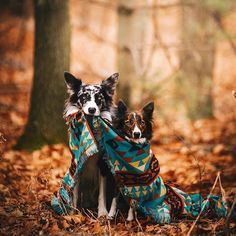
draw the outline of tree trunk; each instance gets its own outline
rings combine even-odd
[[[64,103],[66,96],[66,90],[62,71],[69,70],[70,48],[70,32],[69,9],[69,0],[34,0],[35,14],[35,40],[34,63],[34,77],[31,95],[31,102],[28,121],[24,133],[20,138],[16,146],[16,148],[33,150],[45,144],[50,144],[64,142],[67,140],[65,121],[62,118]]]
[[[142,79],[138,71],[142,65],[142,48],[145,38],[147,15],[146,9],[138,9],[134,7],[143,1],[131,0],[128,1],[124,0],[119,0],[118,15],[118,53],[117,58],[118,70],[121,78],[118,85],[118,94],[127,105],[132,107],[135,104],[140,102],[141,98],[139,92],[139,88],[142,83],[141,79]]]
[[[199,2],[193,7],[183,7],[182,16],[182,24],[183,28],[182,33],[182,38],[183,48],[180,52],[180,64],[182,71],[181,75],[177,80],[177,93],[180,95],[185,107],[188,117],[192,120],[210,117],[212,116],[212,81],[214,61],[214,41],[213,36],[214,25],[201,3]]]

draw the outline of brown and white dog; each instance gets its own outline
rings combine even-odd
[[[152,102],[149,103],[143,107],[140,111],[130,112],[129,112],[127,107],[125,103],[124,102],[120,100],[114,112],[113,125],[114,128],[122,135],[123,135],[130,140],[137,143],[143,143],[147,140],[150,140],[152,137],[152,124],[154,107],[154,103]]]
[[[139,143],[143,143],[150,140],[152,137],[152,126],[154,106],[153,101],[144,106],[140,111],[130,112],[124,102],[120,100],[112,115],[114,116],[112,120],[113,120],[113,126],[117,131],[120,135],[133,142]],[[108,217],[113,218],[115,214],[116,210],[117,201],[117,197],[113,197],[112,203],[110,211]],[[128,213],[127,221],[132,221],[134,218],[134,212],[131,206]]]

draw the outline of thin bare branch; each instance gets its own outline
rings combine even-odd
[[[218,17],[213,14],[214,13],[209,13],[212,17],[216,23],[216,24],[221,32],[223,33],[225,37],[228,41],[229,42],[232,49],[234,53],[235,55],[236,53],[236,44],[235,46],[234,42],[226,30],[225,30],[221,20],[221,17]]]
[[[137,215],[137,211],[135,208],[134,212],[135,218],[136,223],[137,221],[138,229],[142,231],[140,232],[143,232],[143,229],[138,219]]]
[[[228,236],[230,235],[229,226],[233,213],[236,205],[236,196],[234,196],[234,200],[230,210],[227,216],[225,223],[225,231],[227,236]]]
[[[220,171],[219,173],[218,171],[217,176],[210,192],[205,202],[204,203],[202,208],[201,206],[201,210],[197,217],[190,228],[187,234],[187,236],[190,236],[191,233],[199,219],[201,215],[204,210],[206,205],[209,200],[209,199],[213,192],[220,177]]]
[[[79,0],[83,2],[85,1],[91,4],[96,4],[97,6],[104,7],[114,10],[116,10],[120,7],[128,9],[129,11],[142,10],[162,9],[167,9],[174,8],[182,6],[187,7],[192,7],[196,4],[192,3],[181,3],[177,1],[173,3],[165,4],[144,5],[137,5],[133,7],[125,6],[126,5],[119,6],[117,3],[107,2],[95,0]],[[116,2],[115,0],[114,2]]]
[[[104,38],[97,34],[93,32],[86,27],[80,27],[77,29],[87,34],[89,38],[96,40],[96,41],[101,43],[105,43],[113,47],[117,47],[117,44]]]
[[[152,46],[151,51],[150,49],[150,54],[147,60],[146,66],[143,68],[142,77],[144,77],[145,78],[152,62],[155,52],[157,48],[157,44],[155,42]],[[153,8],[152,13],[152,19],[154,31],[154,38],[156,38],[156,33],[158,25],[157,26],[156,19],[156,12]]]
[[[171,60],[171,56],[168,49],[165,44],[162,40],[159,30],[157,23],[157,17],[155,13],[155,10],[153,16],[154,30],[154,34],[155,38],[158,42],[164,53],[170,66],[171,66],[172,70],[173,70],[177,69],[175,68],[174,67]]]

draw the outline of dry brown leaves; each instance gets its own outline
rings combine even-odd
[[[94,217],[90,217],[90,214],[79,213],[75,215],[60,217],[54,214],[50,207],[50,201],[53,192],[57,190],[60,185],[61,180],[70,163],[70,153],[67,147],[60,145],[55,145],[51,146],[45,146],[40,150],[35,151],[30,154],[23,151],[6,151],[1,159],[0,174],[0,234],[3,235],[64,235],[70,232],[79,233],[121,235],[148,235],[152,234],[159,235],[181,235],[186,234],[191,225],[192,221],[184,221],[162,226],[155,224],[149,219],[140,219],[141,230],[136,221],[128,224],[124,220],[125,216],[118,214],[116,221],[100,221]],[[199,171],[196,165],[196,161],[191,155],[203,147],[200,146],[186,153],[182,151],[183,145],[178,143],[173,143],[172,145],[155,147],[153,149],[157,154],[161,163],[161,172],[164,179],[174,181],[181,186],[182,189],[187,189],[191,191],[199,190]],[[205,166],[205,173],[202,178],[205,185],[202,186],[204,191],[208,192],[212,183],[214,174],[220,168],[216,163],[223,162],[221,166],[225,168],[230,165],[232,159],[231,155],[213,156],[213,152],[209,152],[206,156],[202,156],[199,160],[200,164]],[[223,223],[210,221],[199,224],[196,228],[195,232],[207,233],[222,230]],[[235,170],[233,167],[228,168],[225,177],[228,182],[223,183],[229,198],[233,193],[232,189],[235,188],[235,183],[232,183],[230,177]]]
[[[76,215],[60,217],[54,214],[51,209],[50,204],[51,197],[53,192],[58,190],[61,180],[65,173],[70,163],[70,153],[67,147],[62,145],[45,146],[31,154],[23,151],[15,151],[9,150],[9,138],[6,143],[6,139],[1,133],[0,146],[1,144],[0,157],[0,235],[65,235],[72,233],[122,235],[185,235],[188,231],[193,221],[187,219],[167,225],[159,225],[155,224],[149,219],[139,219],[141,227],[135,221],[128,224],[124,221],[127,213],[119,213],[116,219],[110,222],[106,220],[99,220],[94,217],[93,213],[83,212]],[[224,132],[229,134],[228,130],[211,121],[203,121],[194,124],[193,128],[194,136],[190,139],[178,139],[176,133],[167,129],[168,133],[163,135],[168,135],[172,134],[172,141],[167,144],[157,145],[153,141],[152,148],[160,162],[161,168],[161,174],[164,180],[173,182],[183,190],[189,192],[200,192],[207,195],[212,186],[215,176],[218,171],[222,171],[222,177],[223,185],[226,191],[227,199],[231,200],[236,191],[236,168],[234,164],[232,145],[228,145],[223,136]],[[223,231],[224,221],[212,221],[200,219],[198,224],[193,233],[196,234],[206,234]],[[9,135],[12,141],[10,143],[14,143],[14,136]],[[235,227],[235,224],[231,223],[230,228]],[[3,146],[7,143],[8,150]],[[232,124],[226,127],[234,128]],[[13,115],[11,118],[16,119]],[[11,131],[15,133],[15,129]]]

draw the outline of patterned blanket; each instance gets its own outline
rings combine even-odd
[[[69,128],[69,145],[72,155],[71,165],[64,177],[59,191],[54,195],[51,202],[52,206],[56,213],[61,214],[69,214],[73,208],[73,191],[75,186],[80,180],[80,174],[86,161],[100,151],[104,153],[103,157],[109,166],[119,188],[121,193],[127,201],[134,200],[136,209],[146,216],[149,216],[158,223],[169,223],[174,219],[187,215],[195,218],[201,210],[207,213],[211,212],[214,216],[223,217],[227,215],[226,204],[221,197],[213,195],[209,195],[205,201],[199,194],[190,195],[174,187],[164,183],[159,173],[160,169],[158,161],[154,154],[152,153],[149,142],[139,144],[129,141],[120,135],[104,120],[100,117],[95,117],[83,115],[70,117]]]

